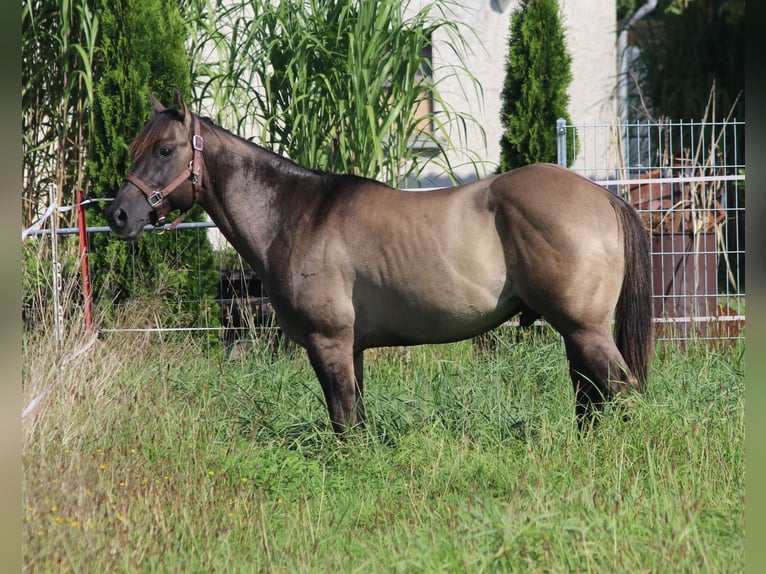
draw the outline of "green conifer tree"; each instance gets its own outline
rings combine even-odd
[[[97,60],[93,136],[90,144],[89,175],[93,194],[100,197],[113,197],[130,165],[129,145],[152,113],[149,94],[151,90],[162,102],[172,102],[175,86],[179,87],[188,102],[190,93],[189,64],[184,46],[185,28],[175,0],[100,0],[98,6],[101,28],[99,56]],[[217,324],[213,309],[200,309],[200,302],[215,297],[218,274],[209,240],[204,232],[185,231],[176,233],[151,234],[134,243],[127,243],[105,234],[93,235],[91,242],[91,264],[95,296],[106,305],[140,295],[160,296],[168,305],[168,313],[162,324],[196,321]],[[189,212],[186,221],[203,221],[204,213],[198,206]],[[90,225],[105,225],[102,213],[93,213],[89,215]],[[178,300],[191,302],[180,310]]]
[[[501,140],[501,153],[499,171],[506,171],[532,163],[557,162],[556,119],[563,118],[571,123],[567,108],[569,101],[567,90],[572,78],[571,67],[571,57],[568,53],[557,0],[521,0],[519,7],[512,13],[510,25],[509,49],[506,65],[506,74],[502,93],[501,120],[505,130]],[[575,153],[573,138],[568,138],[567,164],[571,166]]]

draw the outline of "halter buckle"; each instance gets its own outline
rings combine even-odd
[[[159,191],[154,191],[151,195],[146,198],[151,207],[155,209],[161,204],[164,199]]]
[[[202,136],[198,134],[194,134],[192,138],[192,146],[195,151],[203,151],[203,140]]]

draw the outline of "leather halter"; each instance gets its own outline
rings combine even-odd
[[[193,156],[187,168],[169,184],[160,190],[153,190],[142,180],[137,176],[131,173],[124,176],[123,180],[132,184],[142,191],[146,197],[148,202],[155,212],[157,216],[156,226],[162,225],[165,221],[170,210],[165,202],[166,197],[187,181],[191,181],[193,193],[193,205],[195,204],[198,192],[200,188],[202,164],[203,138],[200,134],[200,122],[197,116],[192,115],[192,129],[193,133],[191,142],[193,151]],[[169,227],[172,231],[185,217],[188,210],[182,213]]]

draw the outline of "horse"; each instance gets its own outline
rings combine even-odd
[[[454,187],[418,192],[397,189],[373,179],[310,169],[233,134],[208,119],[192,114],[177,91],[173,107],[166,107],[151,95],[153,114],[131,144],[132,165],[105,214],[111,230],[123,240],[137,240],[146,225],[160,225],[173,210],[184,213],[196,204],[204,209],[224,236],[252,267],[266,290],[283,333],[305,349],[323,392],[332,427],[338,434],[365,425],[363,351],[376,347],[447,343],[475,337],[520,314],[523,324],[542,318],[562,335],[574,393],[575,415],[580,428],[588,427],[607,402],[621,396],[625,405],[645,388],[651,345],[651,282],[648,240],[636,210],[617,195],[564,167],[538,163]]]

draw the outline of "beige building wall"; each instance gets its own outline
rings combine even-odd
[[[476,97],[465,78],[447,77],[440,85],[442,94],[456,110],[476,116],[484,130],[486,142],[479,129],[471,129],[464,142],[452,135],[456,147],[449,152],[455,175],[464,180],[476,179],[476,169],[467,162],[479,158],[478,176],[492,174],[499,162],[499,141],[503,131],[500,122],[500,95],[505,74],[505,63],[511,13],[518,5],[518,0],[511,0],[501,13],[493,0],[464,1],[453,8],[454,18],[474,32],[464,34],[470,49],[465,64],[482,86],[484,96]],[[573,81],[570,86],[570,116],[574,124],[610,123],[613,118],[614,100],[616,81],[616,25],[615,4],[613,0],[559,0],[568,47],[572,60]],[[434,65],[438,81],[439,68],[455,56],[444,45],[445,38],[434,37]],[[449,185],[449,180],[440,170],[433,168],[426,171],[421,185]],[[585,150],[589,155],[587,160],[589,165],[593,162],[593,150]],[[426,0],[418,0],[417,6],[425,4]]]

